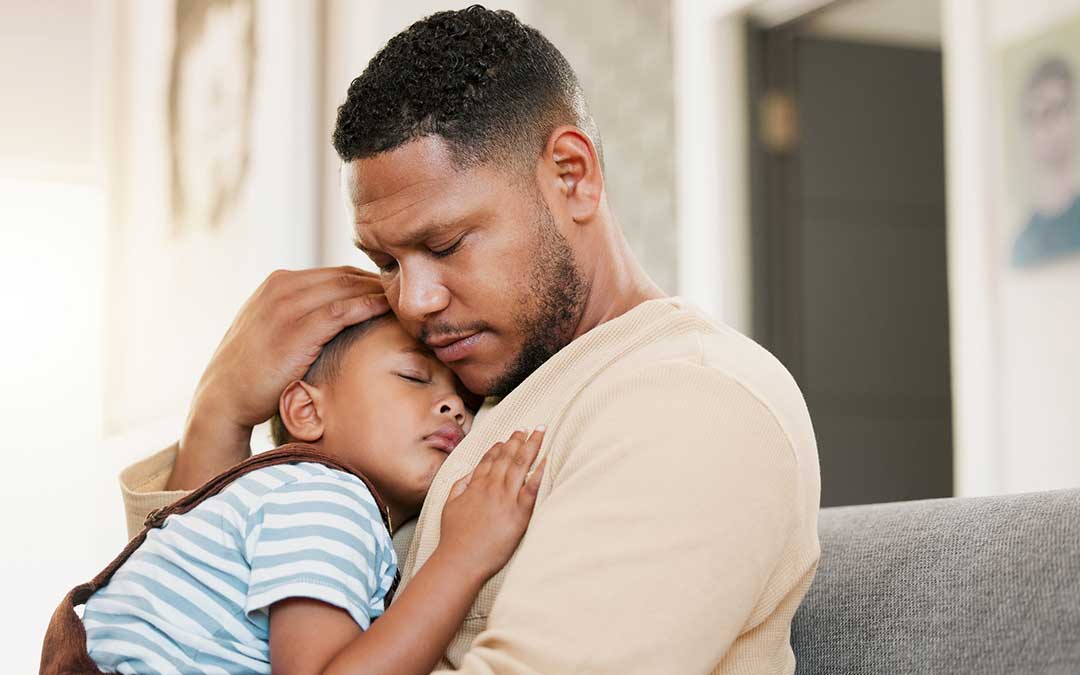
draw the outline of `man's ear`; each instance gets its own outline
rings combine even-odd
[[[542,163],[542,169],[547,175],[547,182],[554,178],[556,187],[560,192],[565,203],[568,214],[577,223],[587,222],[597,213],[603,193],[604,183],[599,157],[592,141],[582,130],[573,126],[561,126],[551,133]]]
[[[324,431],[324,423],[321,412],[324,401],[322,392],[316,387],[301,380],[296,380],[289,384],[279,398],[279,415],[290,436],[297,441],[306,442],[315,442],[322,438]]]

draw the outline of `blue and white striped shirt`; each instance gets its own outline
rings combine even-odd
[[[145,541],[119,569],[108,584],[89,598],[83,615],[89,654],[102,670],[121,673],[269,673],[269,608],[274,602],[293,597],[313,598],[346,610],[363,630],[384,611],[384,599],[395,578],[397,563],[392,543],[369,489],[354,476],[313,462],[265,467],[245,475],[186,514],[169,516],[162,527],[149,532]]]

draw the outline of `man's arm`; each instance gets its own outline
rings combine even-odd
[[[738,637],[765,619],[781,598],[771,598],[770,577],[789,567],[812,568],[817,544],[806,546],[805,560],[788,560],[790,539],[806,528],[799,465],[791,443],[768,409],[741,386],[707,369],[690,366],[669,366],[639,375],[593,400],[579,401],[584,431],[577,439],[553,437],[551,467],[553,488],[538,506],[530,528],[508,570],[486,626],[465,655],[458,673],[604,672],[609,673],[706,672],[718,663]]]
[[[142,530],[147,516],[151,511],[165,507],[186,494],[186,491],[166,491],[165,487],[175,462],[177,443],[167,448],[141,460],[124,469],[119,476],[129,539],[133,538]]]

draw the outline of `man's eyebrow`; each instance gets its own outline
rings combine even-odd
[[[435,235],[454,228],[461,226],[463,219],[456,220],[436,221],[423,226],[408,234],[397,243],[398,246],[406,246],[415,245],[426,240]],[[354,233],[353,240],[354,246],[361,251],[370,255],[373,252],[379,252],[369,248],[364,245],[358,233]]]

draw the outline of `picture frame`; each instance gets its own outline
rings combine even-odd
[[[107,109],[111,124],[108,186],[109,214],[104,428],[106,436],[139,435],[139,429],[166,427],[177,433],[203,369],[242,303],[273,269],[309,267],[318,264],[320,155],[320,20],[318,4],[295,0],[275,1],[273,11],[262,11],[259,0],[112,0],[113,34],[112,78]]]
[[[1064,264],[1080,255],[1080,15],[1057,23],[1053,27],[1007,45],[1002,50],[999,89],[1003,139],[1003,189],[999,192],[1001,220],[999,236],[1004,264],[1015,272],[1033,271],[1049,265]]]

